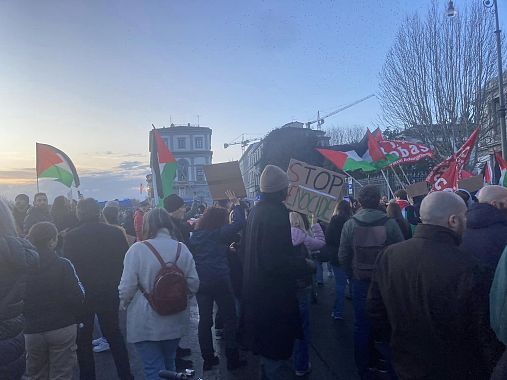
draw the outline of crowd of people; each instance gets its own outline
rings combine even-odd
[[[436,192],[410,199],[405,190],[398,190],[390,202],[374,185],[362,186],[357,198],[338,201],[329,224],[287,209],[284,203],[290,186],[285,172],[277,166],[267,165],[260,178],[260,199],[252,208],[228,190],[226,201],[207,208],[195,202],[189,208],[177,194],[166,196],[161,207],[152,207],[147,200],[140,203],[134,213],[125,213],[114,200],[102,207],[92,197],[73,202],[60,195],[49,208],[47,194],[36,193],[31,207],[28,195],[18,194],[12,207],[0,199],[0,379],[72,379],[78,366],[80,379],[95,379],[94,351],[111,350],[119,379],[133,379],[126,342],[134,344],[147,380],[158,379],[160,370],[177,371],[192,363],[182,358],[190,354],[190,349],[179,346],[190,325],[190,307],[194,297],[199,311],[198,339],[205,372],[220,364],[214,347],[213,334],[224,338],[227,369],[233,371],[247,365],[247,350],[259,356],[262,380],[289,379],[310,374],[310,305],[322,283],[326,266],[335,282],[335,302],[329,316],[338,323],[344,319],[345,296],[349,288],[354,314],[354,356],[360,379],[507,379],[507,188],[491,185],[472,195],[465,190]],[[126,338],[120,328],[119,315],[126,314]]]

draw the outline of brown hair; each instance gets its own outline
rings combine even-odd
[[[57,238],[58,234],[58,230],[54,224],[49,222],[40,222],[33,225],[30,229],[27,236],[28,240],[38,249],[43,249],[47,248],[50,241]]]
[[[199,220],[196,229],[199,230],[214,230],[220,228],[228,223],[228,216],[229,218],[228,212],[225,208],[213,206],[207,209]]]

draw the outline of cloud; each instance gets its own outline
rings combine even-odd
[[[149,165],[139,161],[122,161],[117,167],[118,169],[127,170],[147,170],[149,169]]]

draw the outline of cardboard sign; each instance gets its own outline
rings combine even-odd
[[[423,182],[419,182],[408,185],[405,189],[409,197],[413,198],[413,197],[425,195],[429,192],[427,183],[424,180]]]
[[[306,215],[313,215],[317,219],[329,222],[337,202],[342,197],[342,189],[345,183],[345,177],[338,173],[297,160],[291,159],[287,172],[289,181],[289,193],[286,202],[287,207],[294,211],[300,212]]]
[[[458,181],[458,188],[460,189],[464,189],[471,193],[475,192],[482,188],[484,186],[482,174],[478,176],[475,176],[464,179]]]
[[[229,162],[209,165],[203,167],[210,192],[213,200],[224,200],[228,198],[224,193],[228,190],[233,191],[238,198],[246,197],[246,192],[241,173],[238,161]]]

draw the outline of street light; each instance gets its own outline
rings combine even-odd
[[[499,101],[498,116],[500,120],[501,143],[502,151],[502,155],[504,159],[507,159],[507,132],[505,116],[506,117],[505,97],[503,89],[503,70],[501,50],[501,31],[499,25],[499,17],[498,13],[497,0],[483,0],[483,5],[488,8],[493,8],[495,17],[496,28],[495,32],[496,36],[497,58],[498,70],[498,79]],[[452,0],[449,0],[446,14],[449,17],[455,17],[457,13]]]

